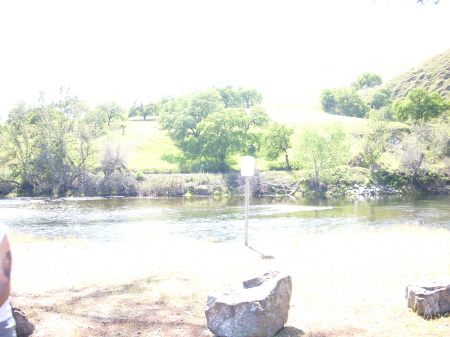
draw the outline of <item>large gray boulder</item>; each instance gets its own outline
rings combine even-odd
[[[283,328],[288,318],[289,304],[292,291],[292,281],[290,276],[277,272],[269,272],[261,276],[244,282],[241,286],[226,290],[214,296],[208,296],[207,304],[205,312],[207,320],[207,325],[211,332],[217,336],[224,337],[273,337],[279,330]]]
[[[421,315],[427,318],[443,314],[450,312],[450,278],[445,280],[421,282],[420,284],[410,285],[406,286],[406,292],[407,306]]]

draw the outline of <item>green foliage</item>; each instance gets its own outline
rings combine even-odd
[[[199,135],[198,139],[200,147],[199,153],[206,161],[210,165],[224,173],[228,168],[225,161],[232,155],[244,151],[244,147],[246,143],[247,131],[246,133],[247,116],[244,110],[228,108],[221,112],[212,113],[198,125]]]
[[[270,117],[265,110],[261,105],[254,105],[251,109],[248,118],[247,129],[250,129],[251,127],[255,128],[259,128],[264,127],[268,125],[271,119]]]
[[[428,173],[432,165],[438,160],[444,157],[448,150],[449,134],[449,126],[445,123],[442,122],[436,125],[432,125],[424,123],[416,123],[411,128],[411,135],[404,142],[405,151],[401,159],[402,164],[407,171],[412,173],[413,179],[416,180],[421,172]],[[423,164],[428,163],[426,168],[422,169]]]
[[[97,119],[106,121],[108,127],[113,127],[117,124],[126,120],[126,110],[117,103],[112,101],[112,102],[103,103],[96,107],[97,113],[100,117]]]
[[[353,188],[355,185],[368,186],[373,183],[369,169],[358,167],[339,166],[328,173],[324,178],[324,182],[330,185],[338,185],[343,186],[347,189],[348,188]]]
[[[367,130],[364,134],[361,142],[362,144],[362,156],[367,164],[369,165],[371,171],[373,172],[374,166],[386,150],[389,144],[390,136],[390,131],[388,128],[388,124],[385,118],[383,111],[377,110],[373,110],[369,115],[369,122],[367,128]]]
[[[382,79],[380,75],[374,74],[367,72],[366,71],[363,75],[358,77],[356,81],[351,84],[352,86],[358,90],[375,87],[376,86],[382,84]]]
[[[291,169],[289,158],[288,151],[292,146],[291,138],[294,132],[294,128],[287,125],[276,122],[272,122],[263,137],[263,147],[262,151],[264,156],[267,160],[276,160],[281,154],[285,154],[285,167],[287,170]]]
[[[400,121],[408,121],[412,122],[416,121],[421,122],[426,122],[441,115],[446,110],[450,109],[450,103],[443,100],[441,96],[436,92],[430,93],[424,88],[413,88],[404,100],[398,99],[394,102],[393,109]]]
[[[219,113],[224,110],[224,105],[220,95],[214,88],[206,91],[201,92],[185,97],[178,98],[170,102],[161,113],[159,121],[164,129],[169,131],[169,135],[176,145],[187,158],[192,158],[196,159],[201,157],[201,143],[200,138],[201,132],[198,125],[211,114],[215,113]]]
[[[134,117],[139,116],[143,117],[144,121],[149,116],[155,116],[159,114],[160,110],[160,104],[151,102],[145,105],[141,102],[137,102],[136,100],[133,106],[130,110],[128,116],[129,117]]]
[[[374,179],[381,184],[385,186],[390,187],[397,189],[404,188],[411,184],[412,180],[412,176],[400,171],[388,171],[384,170],[382,171],[378,171],[374,173]]]
[[[262,95],[259,91],[254,88],[247,89],[239,88],[239,91],[243,99],[245,104],[245,108],[250,108],[254,105],[261,104],[262,100]]]
[[[259,148],[260,137],[258,129],[268,124],[269,118],[264,109],[258,105],[253,105],[261,95],[253,89],[233,91],[229,86],[220,91],[212,88],[208,90],[191,95],[178,98],[171,101],[164,105],[159,120],[165,130],[169,130],[169,136],[181,151],[186,160],[195,161],[190,163],[191,167],[198,166],[216,171],[225,171],[229,169],[229,163],[233,155],[247,152],[250,146],[255,149]],[[233,97],[241,93],[246,106],[253,106],[248,114],[243,108],[225,108],[226,105],[234,105]]]
[[[232,86],[228,86],[221,88],[217,89],[223,100],[225,108],[235,108],[244,107],[244,100],[239,90],[235,90]]]
[[[302,129],[297,141],[294,145],[295,162],[298,167],[312,170],[314,174],[313,181],[315,186],[319,188],[320,182],[320,177],[323,172],[330,170],[346,162],[349,156],[350,142],[348,136],[343,130],[340,124],[336,123],[331,125],[327,125],[321,128],[308,126]]]
[[[366,113],[369,109],[369,108],[362,98],[357,92],[354,88],[343,87],[341,88],[329,89],[325,89],[322,93],[320,98],[323,110],[330,113],[335,114],[354,117],[365,117]]]
[[[13,179],[17,179],[25,190],[40,194],[61,195],[73,187],[75,182],[84,181],[83,177],[96,161],[96,150],[92,143],[92,139],[101,133],[102,124],[89,113],[87,105],[76,97],[70,95],[66,92],[61,91],[60,100],[46,104],[42,95],[38,107],[30,107],[23,103],[19,103],[10,113],[7,122],[7,132],[8,140],[7,147],[4,157],[4,162],[11,170]]]
[[[239,87],[240,88],[235,89],[231,86],[227,86],[222,88],[218,88],[217,90],[222,98],[225,108],[239,108],[241,107],[246,108],[250,108],[255,105],[261,104],[262,100],[262,95],[257,89],[253,88],[248,89]]]
[[[392,104],[391,93],[388,89],[381,89],[376,92],[375,92],[370,101],[369,104],[372,109],[378,110],[384,107],[390,106]]]

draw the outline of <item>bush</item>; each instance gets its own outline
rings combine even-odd
[[[155,197],[164,196],[172,197],[185,195],[188,190],[186,183],[181,177],[180,175],[163,174],[163,175],[156,174],[147,176],[146,180],[140,183],[138,189],[138,194],[142,196],[151,196]]]
[[[356,185],[368,186],[374,183],[371,177],[371,173],[369,169],[358,167],[352,167],[342,166],[324,175],[323,180],[327,185],[336,185],[348,187],[353,187]]]
[[[269,171],[265,172],[261,172],[258,176],[257,185],[255,189],[254,193],[261,196],[266,195],[293,195],[299,192],[303,192],[305,183],[306,182],[305,178],[301,175],[301,171]]]
[[[117,195],[122,196],[138,196],[137,182],[134,176],[128,174],[124,175],[116,173],[114,173],[109,176],[105,177],[99,184],[99,191],[100,195],[109,196]]]
[[[375,180],[382,185],[388,187],[392,187],[396,189],[400,189],[408,186],[412,183],[413,175],[404,172],[394,171],[375,171],[374,174]]]

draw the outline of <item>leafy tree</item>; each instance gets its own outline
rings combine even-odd
[[[115,102],[109,102],[101,104],[95,109],[97,109],[99,114],[103,116],[103,117],[107,122],[107,126],[110,127],[116,122],[120,122],[125,120],[126,111],[117,103]]]
[[[337,94],[336,89],[324,89],[324,90],[321,94],[320,99],[322,106],[322,108],[325,112],[334,113],[336,109],[337,103]]]
[[[201,145],[199,140],[202,130],[198,125],[210,115],[210,114],[223,111],[224,105],[220,95],[216,89],[210,89],[205,91],[199,92],[193,95],[183,97],[173,100],[164,106],[164,108],[160,115],[159,121],[164,129],[169,131],[169,136],[186,157],[194,159],[201,157]]]
[[[232,155],[243,151],[245,148],[247,134],[246,130],[247,116],[244,110],[228,108],[221,112],[216,112],[211,114],[198,125],[201,136],[199,137],[200,151],[201,155],[211,167],[215,168],[223,172],[227,170],[226,160]]]
[[[404,100],[398,99],[394,102],[393,109],[400,121],[421,122],[419,123],[426,122],[441,115],[446,110],[450,109],[450,103],[443,100],[443,98],[437,92],[429,93],[425,88],[413,88],[408,94]]]
[[[268,160],[276,160],[283,153],[285,157],[285,170],[291,170],[291,164],[290,166],[288,151],[292,146],[291,138],[294,132],[294,128],[287,125],[276,122],[272,122],[269,127],[263,138],[263,147],[264,157]]]
[[[27,188],[33,186],[33,161],[36,155],[37,150],[36,145],[36,139],[39,131],[36,125],[36,111],[30,107],[24,102],[19,102],[15,108],[10,111],[5,129],[5,135],[2,154],[2,162],[9,165],[13,173],[13,179],[20,177],[22,185]]]
[[[369,103],[370,107],[373,109],[378,110],[384,107],[388,106],[392,104],[391,93],[388,89],[381,89],[376,92],[375,93]]]
[[[251,109],[248,118],[248,122],[247,129],[259,127],[264,127],[268,125],[271,119],[270,117],[262,106],[258,105],[254,105]]]
[[[131,117],[139,116],[143,117],[144,121],[149,116],[153,116],[158,115],[160,108],[160,106],[156,103],[151,102],[145,105],[144,105],[140,102],[135,101],[132,108],[131,108],[128,116]]]
[[[363,150],[362,154],[365,161],[368,164],[371,171],[373,174],[374,166],[380,158],[385,151],[389,143],[390,136],[387,122],[382,111],[374,110],[369,115],[369,121],[367,129],[362,139],[362,146]]]
[[[245,103],[244,108],[249,108],[257,104],[261,104],[262,100],[262,94],[257,90],[255,88],[247,89],[240,88],[239,91]]]
[[[327,125],[321,128],[309,126],[303,128],[296,143],[294,145],[294,151],[295,161],[298,167],[312,170],[314,174],[313,182],[316,187],[320,187],[320,180],[321,174],[338,166],[345,163],[349,155],[350,143],[346,134],[340,124],[336,123],[331,125]]]
[[[228,86],[221,88],[217,89],[223,100],[225,108],[234,108],[243,107],[244,105],[244,99],[239,90],[235,90],[232,86]]]
[[[343,88],[327,89],[324,90],[321,95],[321,102],[323,110],[330,113],[335,114],[348,116],[355,117],[364,117],[369,108],[360,95],[356,91],[354,88],[342,87]]]
[[[375,87],[376,86],[382,84],[382,79],[380,75],[374,74],[367,72],[366,71],[363,75],[358,77],[356,81],[351,84],[352,86],[358,90]]]

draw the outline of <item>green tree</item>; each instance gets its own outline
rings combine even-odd
[[[141,102],[134,101],[136,102],[132,105],[134,106],[130,108],[129,115],[127,116],[132,117],[141,116],[145,121],[148,116],[154,116],[158,115],[160,108],[160,106],[156,103],[151,102],[145,105]]]
[[[336,89],[324,89],[320,97],[322,108],[325,112],[333,113],[336,111],[337,101],[336,93]]]
[[[426,122],[441,115],[446,110],[450,108],[449,102],[444,101],[442,97],[437,92],[429,93],[425,88],[413,88],[408,94],[404,100],[398,99],[394,102],[393,109],[397,117],[400,121],[421,122],[419,123]]]
[[[368,164],[371,171],[373,174],[374,166],[386,150],[387,146],[389,145],[390,133],[388,128],[388,124],[382,111],[373,110],[369,115],[369,120],[368,124],[367,129],[362,139],[362,149],[363,147],[362,155],[366,163]]]
[[[294,128],[287,125],[276,122],[272,122],[267,131],[263,137],[263,149],[264,157],[268,160],[276,160],[283,153],[285,157],[285,169],[290,170],[291,168],[288,151],[292,146],[291,138],[294,132]]]
[[[296,143],[294,145],[294,161],[298,167],[308,169],[313,171],[313,182],[316,187],[320,187],[320,178],[323,173],[345,163],[349,156],[350,143],[348,137],[340,124],[336,123],[331,125],[327,125],[321,128],[309,126],[303,128]]]
[[[109,127],[113,126],[114,123],[119,123],[125,120],[126,120],[126,112],[118,103],[114,102],[109,102],[101,104],[95,109],[97,109],[99,114],[103,116],[103,117],[107,122],[107,126]]]
[[[261,105],[254,105],[251,109],[249,114],[248,119],[247,129],[253,128],[264,127],[268,125],[271,119],[270,117],[265,110]]]
[[[323,110],[330,113],[335,114],[348,116],[355,117],[365,117],[366,113],[369,109],[369,108],[362,98],[356,91],[354,88],[342,87],[343,88],[326,89],[322,92],[321,97],[321,102]]]
[[[380,75],[374,74],[367,72],[364,73],[364,74],[358,77],[356,81],[351,84],[352,86],[358,90],[375,87],[376,86],[382,84],[382,79]]]
[[[159,121],[164,129],[169,131],[169,136],[186,157],[192,159],[197,159],[201,157],[201,148],[200,139],[202,128],[199,128],[199,124],[209,116],[210,114],[223,111],[224,105],[220,95],[216,89],[211,89],[194,94],[175,99],[164,105],[164,108],[160,115]]]
[[[244,105],[245,108],[250,108],[254,105],[259,104],[261,104],[262,100],[262,95],[258,90],[254,88],[246,89],[240,88],[239,91],[243,99],[245,104]]]
[[[232,86],[225,86],[227,87],[219,88],[218,91],[221,96],[224,103],[225,108],[234,108],[243,107],[244,105],[244,99],[241,94],[239,90],[235,90]]]
[[[28,106],[23,101],[18,103],[14,109],[10,111],[4,131],[5,135],[2,154],[2,160],[3,164],[7,164],[10,168],[12,172],[12,179],[19,178],[21,184],[25,189],[32,188],[34,183],[33,170],[33,161],[36,156],[37,149],[36,146],[36,140],[39,130],[36,124],[36,110]]]
[[[200,150],[201,156],[205,159],[209,166],[225,173],[228,168],[226,163],[230,156],[234,154],[239,153],[245,150],[246,139],[247,135],[246,129],[247,121],[247,114],[241,109],[235,109],[229,108],[220,112],[216,112],[211,114],[198,125],[201,136],[199,138]]]
[[[369,103],[370,107],[373,109],[378,110],[382,108],[383,107],[389,106],[392,104],[391,93],[388,89],[381,89],[376,92],[375,93]]]

